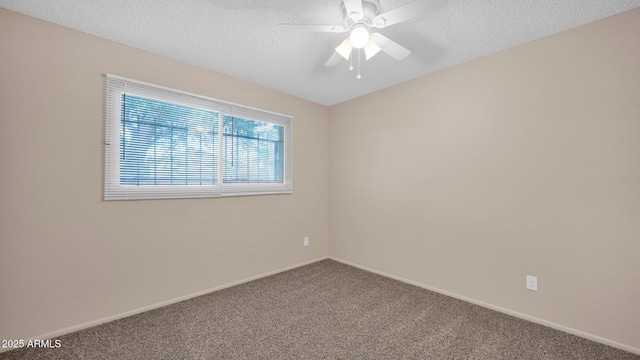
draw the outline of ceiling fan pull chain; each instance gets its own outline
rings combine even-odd
[[[359,48],[358,50],[358,70],[357,79],[361,79],[360,68],[360,64],[361,52]]]
[[[349,70],[352,71],[354,69],[353,64],[353,56],[351,56],[349,57],[350,63]]]

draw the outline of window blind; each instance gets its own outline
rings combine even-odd
[[[106,102],[105,175],[104,200],[200,197],[285,193],[292,193],[292,120],[290,116],[270,112],[111,75],[106,75]]]

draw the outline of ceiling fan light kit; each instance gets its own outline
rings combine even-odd
[[[412,52],[392,40],[377,32],[372,33],[370,29],[375,28],[381,29],[416,17],[422,16],[432,11],[446,6],[446,0],[415,0],[399,7],[379,14],[379,0],[343,0],[341,6],[343,14],[344,25],[314,25],[292,24],[280,24],[281,29],[291,31],[331,32],[340,33],[349,31],[350,35],[337,46],[325,66],[336,66],[342,58],[350,60],[354,47],[358,53],[358,72],[357,79],[361,79],[360,70],[360,49],[364,51],[366,61],[381,51],[398,60],[405,58]],[[354,69],[352,63],[348,70]]]

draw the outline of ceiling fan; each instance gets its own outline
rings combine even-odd
[[[343,59],[350,60],[353,48],[358,49],[358,64],[360,60],[360,48],[364,51],[366,61],[381,51],[398,60],[402,60],[412,52],[404,47],[377,32],[371,32],[372,28],[382,29],[395,24],[424,15],[431,11],[439,9],[446,5],[446,0],[415,0],[399,7],[379,14],[379,0],[342,0],[343,24],[337,25],[279,24],[280,28],[287,31],[322,32],[339,33],[350,32],[349,36],[338,46],[324,66],[335,66]],[[361,78],[358,68],[357,79]],[[353,70],[353,64],[349,69]]]

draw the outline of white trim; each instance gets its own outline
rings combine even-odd
[[[24,340],[26,341],[39,339],[44,340],[51,339],[99,325],[152,310],[180,302],[228,288],[270,276],[321,261],[328,259],[328,256],[322,257],[282,268],[229,283],[175,298],[139,308],[76,325],[29,338]],[[11,350],[13,348],[0,348],[0,353]]]
[[[602,337],[556,323],[515,311],[471,298],[437,288],[411,280],[350,262],[330,255],[329,259],[357,268],[389,278],[422,288],[486,308],[538,324],[558,330],[622,350],[640,355],[640,349]]]
[[[484,302],[407,279],[380,271],[332,256],[326,256],[258,275],[187,295],[140,308],[62,329],[26,339],[25,341],[39,339],[43,340],[51,339],[99,325],[159,308],[200,296],[269,276],[324,260],[329,259],[357,268],[422,288],[509,315],[558,330],[635,354],[640,355],[640,349],[608,339],[552,322]],[[9,348],[0,349],[0,353],[13,350]]]

